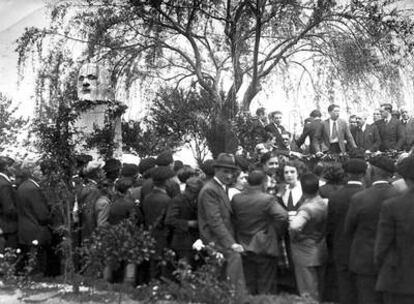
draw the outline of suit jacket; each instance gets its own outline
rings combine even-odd
[[[404,149],[407,151],[409,151],[414,144],[414,119],[412,118],[410,118],[407,123],[402,122],[403,130],[404,128],[404,134],[405,140]]]
[[[199,194],[198,199],[198,221],[200,236],[205,244],[212,242],[221,250],[228,250],[235,242],[234,231],[231,219],[232,210],[228,196],[225,191],[215,179],[211,179],[204,185]]]
[[[51,243],[51,232],[48,226],[50,222],[50,213],[46,199],[41,190],[32,180],[28,179],[23,182],[17,189],[17,199],[18,221],[18,235],[20,244],[31,245],[33,240],[38,240],[40,245],[46,245]]]
[[[355,194],[352,198],[345,222],[345,231],[351,240],[351,248],[349,262],[350,270],[356,273],[366,275],[373,275],[377,274],[377,270],[374,264],[374,247],[378,221],[381,208],[383,201],[399,193],[388,183],[375,184],[369,188]]]
[[[314,153],[321,152],[322,150],[322,137],[321,139],[322,134],[323,124],[321,120],[322,119],[315,119],[310,122],[311,123],[306,123],[304,126],[302,134],[296,142],[297,146],[300,147],[302,146],[306,138],[309,137],[310,141],[310,153]]]
[[[357,146],[362,148],[365,150],[369,150],[372,152],[377,152],[381,144],[381,138],[380,138],[378,130],[375,124],[369,125],[367,124],[364,131],[358,127],[351,130],[354,139]]]
[[[410,189],[402,195],[392,198],[384,202],[381,209],[377,235],[375,246],[375,261],[379,267],[379,271],[376,289],[381,291],[414,295],[414,290],[413,286],[414,278],[414,203],[414,189]]]
[[[194,198],[186,192],[185,193],[180,194],[173,198],[168,209],[166,218],[165,223],[171,226],[173,230],[172,240],[171,243],[171,248],[178,250],[191,250],[193,243],[199,238],[198,228],[188,227],[188,221],[193,220],[197,220],[197,199],[195,196]]]
[[[0,227],[4,234],[13,234],[17,233],[17,224],[18,216],[17,218],[16,199],[16,194],[11,182],[4,177],[0,175]]]
[[[275,138],[275,143],[277,147],[283,147],[283,141],[282,137],[281,132],[285,131],[285,129],[282,125],[278,125],[281,131],[280,133],[277,127],[276,127],[274,123],[273,123],[266,125],[265,129],[269,134],[271,136]]]
[[[395,118],[391,118],[387,125],[383,119],[376,122],[379,133],[381,140],[381,144],[379,150],[381,151],[392,150],[396,149],[397,150],[401,150],[405,142],[405,136],[404,129],[401,123],[401,121]]]
[[[341,152],[346,152],[346,148],[345,141],[346,139],[348,145],[353,148],[357,147],[356,146],[354,139],[352,135],[349,127],[346,121],[342,119],[339,118],[336,120],[337,124],[338,138],[338,142]],[[324,147],[325,151],[329,149],[330,143],[330,128],[329,119],[328,119],[323,122],[323,128],[321,129],[322,135],[317,134],[319,138],[321,136]]]
[[[165,219],[166,215],[171,199],[166,192],[162,189],[157,188],[153,188],[151,192],[147,195],[142,203],[142,210],[144,218],[144,225],[146,229],[152,227],[152,235],[156,241],[155,248],[155,255],[160,256],[162,255],[163,249],[168,247],[168,241],[170,233],[170,229],[165,223]]]
[[[252,121],[252,126],[251,131],[252,129],[252,134],[254,138],[258,137],[262,139],[261,143],[262,142],[267,140],[268,136],[267,132],[265,128],[265,125],[262,120],[261,121],[258,117],[254,117]],[[260,143],[261,142],[257,142],[256,144]]]
[[[351,198],[354,194],[362,190],[364,186],[356,184],[347,184],[330,196],[328,203],[327,230],[327,238],[328,246],[332,246],[334,260],[337,265],[344,265],[348,266],[349,262],[350,242],[349,236],[345,234],[344,227],[345,218],[350,204]]]
[[[277,203],[275,197],[262,191],[256,187],[249,187],[244,191],[234,196],[231,202],[233,213],[232,217],[234,224],[236,236],[236,240],[244,247],[246,251],[258,254],[276,256],[279,254],[278,250],[277,235],[282,235],[288,219],[287,211]]]

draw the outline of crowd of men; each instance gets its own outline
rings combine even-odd
[[[137,164],[122,164],[119,160],[111,159],[104,163],[83,155],[78,158],[78,174],[73,177],[74,192],[72,213],[76,234],[74,244],[79,246],[101,226],[118,224],[125,219],[133,219],[137,225],[150,230],[156,242],[155,251],[149,262],[124,269],[105,269],[105,278],[111,281],[124,280],[133,284],[142,284],[158,278],[171,276],[171,265],[164,263],[165,249],[169,248],[195,269],[199,266],[194,245],[202,243],[221,253],[225,260],[223,271],[240,299],[246,294],[269,294],[283,291],[311,296],[314,300],[344,303],[414,303],[414,260],[410,258],[414,252],[414,189],[414,156],[409,152],[402,154],[397,160],[378,153],[367,158],[357,153],[342,163],[329,161],[314,163],[299,160],[290,136],[281,125],[281,112],[272,112],[272,124],[256,121],[255,132],[264,138],[273,134],[271,142],[258,143],[269,151],[257,149],[258,154],[253,158],[223,153],[195,168],[173,159],[172,153],[166,150],[157,156],[143,159]],[[20,248],[24,255],[35,242],[39,248],[37,271],[44,275],[58,275],[62,262],[55,249],[60,240],[57,228],[61,222],[60,215],[53,212],[53,204],[42,185],[48,169],[46,163],[26,162],[17,166],[10,157],[0,157],[0,251],[6,247]],[[305,124],[303,133],[295,142],[296,146],[303,147],[304,139],[309,136],[309,151],[317,155],[326,151],[341,153],[360,147],[365,153],[398,149],[412,150],[411,134],[406,133],[404,124],[413,124],[406,114],[402,115],[403,122],[392,116],[392,110],[387,104],[381,107],[381,119],[367,126],[365,117],[355,116],[355,122],[348,123],[339,118],[339,107],[332,105],[328,109],[330,118],[322,122],[320,112],[315,110]]]
[[[358,147],[369,153],[380,151],[399,150],[409,151],[414,143],[414,120],[405,108],[394,112],[391,104],[382,104],[381,108],[377,109],[373,112],[371,125],[367,123],[369,113],[354,114],[350,115],[348,122],[340,117],[340,106],[332,104],[327,108],[329,117],[325,120],[322,120],[322,115],[319,110],[315,110],[310,113],[310,117],[305,120],[302,134],[298,138],[294,138],[282,125],[282,112],[278,111],[271,112],[267,117],[264,108],[259,108],[256,112],[256,116],[253,122],[253,130],[258,148],[263,150],[263,146],[274,146],[294,152],[301,152],[314,154],[329,151],[335,153],[346,153]],[[309,144],[305,150],[301,148],[307,138],[309,138]]]

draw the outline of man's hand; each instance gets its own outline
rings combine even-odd
[[[236,252],[241,253],[245,252],[244,251],[244,249],[242,245],[235,243],[231,245],[231,249]]]

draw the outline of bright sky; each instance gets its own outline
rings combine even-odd
[[[43,0],[0,0],[0,31],[4,30],[37,9],[45,5]]]

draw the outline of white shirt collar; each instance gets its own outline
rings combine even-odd
[[[40,186],[37,182],[30,178],[28,180],[32,182],[36,187],[40,188]]]
[[[361,128],[362,131],[364,132],[366,128],[367,124],[366,126],[366,123],[364,123]]]
[[[0,171],[0,176],[4,177],[10,184],[11,182],[11,181],[9,177],[5,174],[1,172]]]
[[[302,196],[302,190],[300,182],[297,182],[295,186],[292,188],[289,187],[289,185],[285,185],[285,190],[283,194],[282,195],[282,199],[283,203],[287,206],[290,193],[291,191],[292,195],[293,205],[295,206],[298,202]]]
[[[213,178],[224,190],[225,192],[226,190],[226,185],[219,180],[215,175]]]
[[[358,181],[348,181],[347,184],[352,185],[361,185],[362,186],[363,185],[362,182]]]
[[[389,182],[384,180],[379,180],[374,182],[373,181],[372,185],[383,184],[389,184]]]

